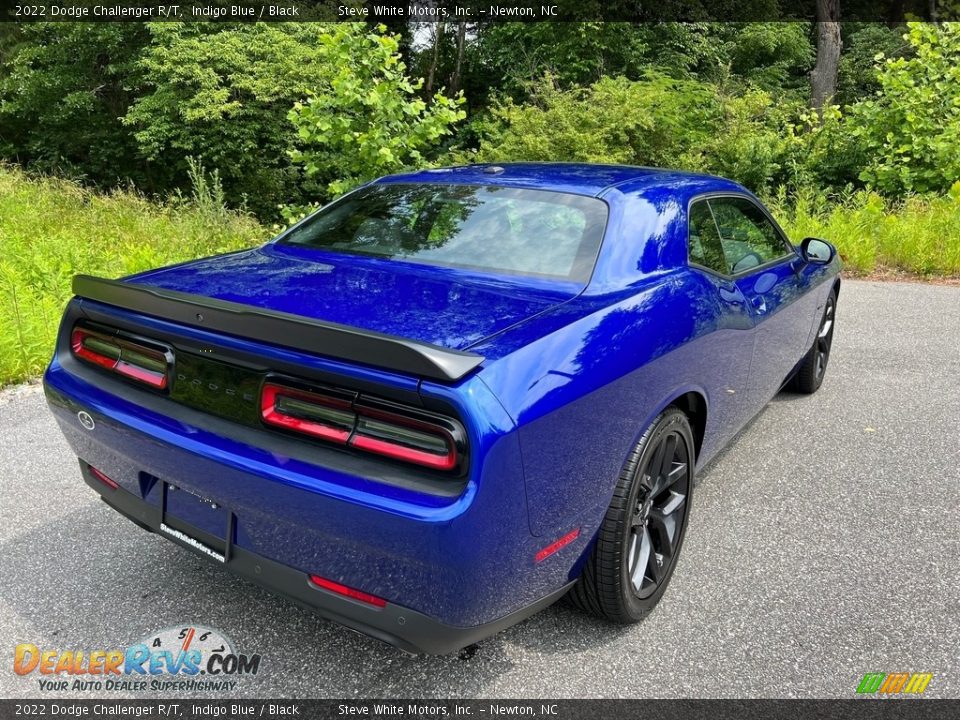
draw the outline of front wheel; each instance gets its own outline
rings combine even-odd
[[[602,618],[619,623],[636,623],[653,609],[663,594],[673,573],[686,530],[694,473],[694,443],[688,418],[679,409],[671,407],[662,413],[645,432],[630,456],[619,478],[612,501],[601,525],[595,545],[577,585],[571,590],[570,599],[577,606]]]
[[[806,394],[812,394],[818,390],[823,381],[829,360],[835,323],[837,291],[833,289],[828,297],[817,335],[811,347],[795,377],[793,385],[798,392]]]

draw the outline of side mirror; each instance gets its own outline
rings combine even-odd
[[[822,239],[811,237],[807,237],[802,242],[800,248],[802,257],[807,263],[823,265],[829,264],[833,259],[836,254],[836,250],[832,244]]]

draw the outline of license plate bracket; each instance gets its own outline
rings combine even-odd
[[[225,562],[229,559],[235,520],[233,513],[211,500],[193,491],[165,482],[163,482],[162,511],[160,528],[162,532],[220,562]]]

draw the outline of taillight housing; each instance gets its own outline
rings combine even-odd
[[[73,328],[71,336],[71,348],[75,357],[87,363],[101,368],[141,385],[157,390],[168,390],[173,354],[170,348],[153,342],[108,331],[78,325]]]
[[[444,473],[454,473],[464,468],[466,457],[466,435],[461,424],[449,417],[375,398],[330,388],[309,390],[269,380],[264,384],[261,395],[261,416],[265,424],[328,442]]]

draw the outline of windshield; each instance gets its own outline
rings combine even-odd
[[[487,186],[435,184],[379,184],[365,187],[320,210],[280,240],[284,243],[448,267],[461,267],[515,274],[544,276],[586,283],[589,279],[602,238],[607,216],[607,204],[595,198],[558,192]]]

